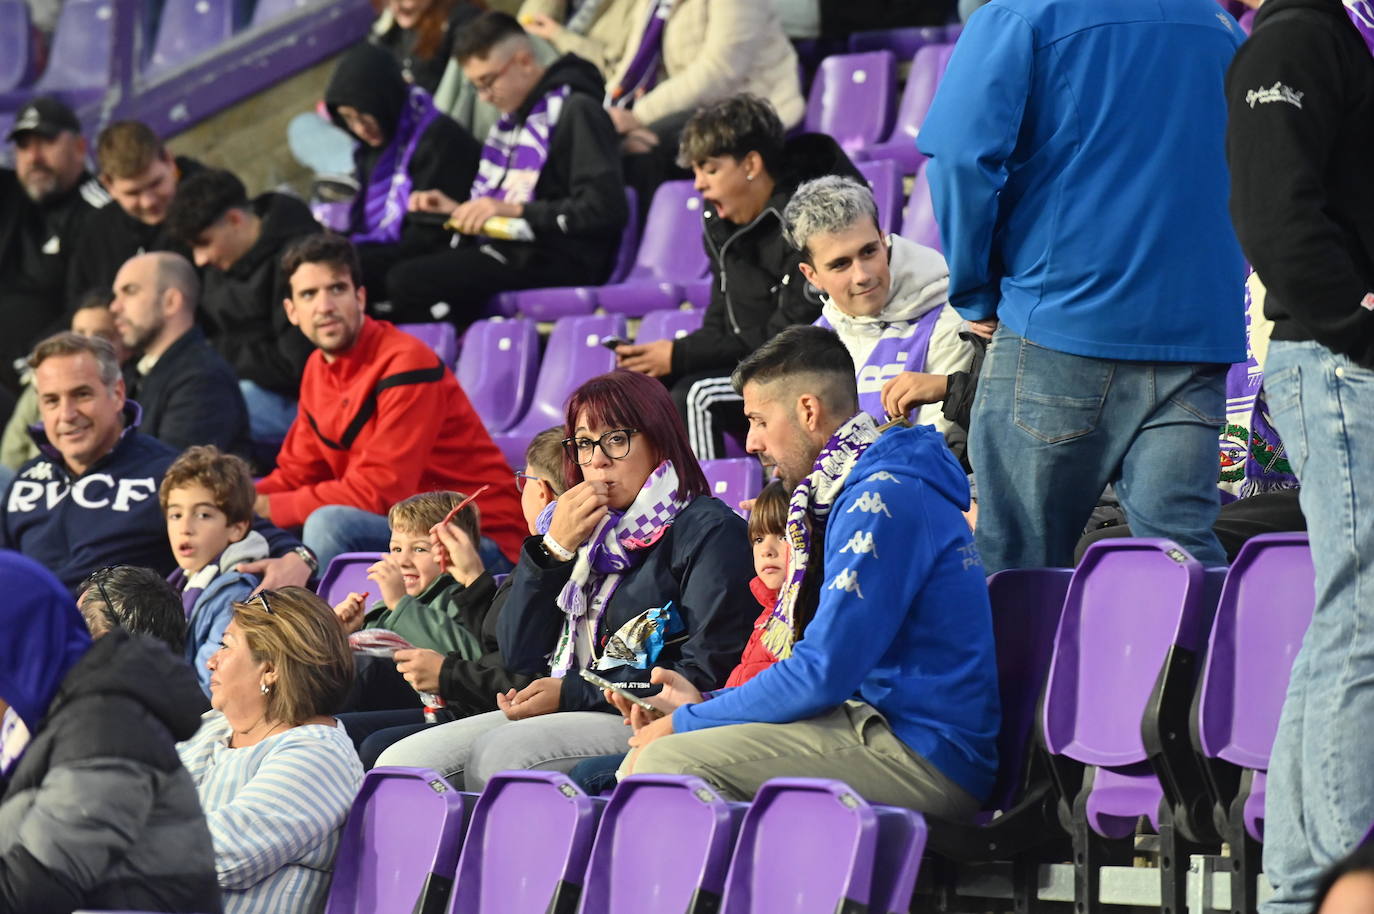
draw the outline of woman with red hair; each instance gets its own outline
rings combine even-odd
[[[703,691],[720,687],[739,658],[757,609],[748,586],[754,573],[745,522],[709,492],[706,480],[689,446],[684,425],[665,387],[645,375],[619,370],[588,380],[567,401],[564,451],[568,489],[541,516],[540,532],[525,541],[499,625],[500,649],[508,669],[544,675],[523,690],[496,696],[500,710],[432,728],[394,744],[381,755],[377,764],[431,767],[465,789],[479,792],[492,772],[515,768],[569,771],[582,758],[626,751],[628,733],[619,714],[579,672],[587,669],[633,693],[651,693],[648,672],[654,665],[674,669]]]

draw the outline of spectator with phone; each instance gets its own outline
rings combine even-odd
[[[616,371],[588,380],[567,401],[563,464],[569,487],[548,513],[547,533],[525,540],[497,631],[501,652],[508,669],[538,676],[528,687],[496,696],[500,710],[437,727],[399,742],[382,754],[378,764],[432,767],[471,790],[480,790],[492,772],[515,768],[570,770],[579,759],[625,751],[627,732],[599,690],[576,674],[586,667],[638,694],[649,693],[648,667],[655,664],[675,670],[700,689],[722,686],[746,641],[753,616],[747,585],[751,576],[745,522],[721,501],[710,497],[704,475],[688,447],[685,429],[665,388],[645,375]],[[642,639],[631,634],[651,628]]]

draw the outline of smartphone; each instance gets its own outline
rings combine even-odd
[[[584,669],[579,672],[582,678],[600,689],[608,690],[644,709],[659,715],[664,714],[661,710],[645,699],[627,691],[618,684],[604,678],[591,671]]]
[[[599,341],[600,345],[614,351],[617,347],[628,344],[629,342],[613,335],[603,336]]]

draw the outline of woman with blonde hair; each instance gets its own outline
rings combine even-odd
[[[263,592],[236,606],[218,651],[209,659],[211,705],[196,736],[177,747],[196,784],[214,844],[218,877],[227,914],[276,911],[317,912],[324,908],[341,829],[362,777],[362,769],[347,733],[331,715],[351,686],[354,666],[347,642],[331,608],[315,594],[297,586]]]

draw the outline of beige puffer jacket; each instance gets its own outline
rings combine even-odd
[[[636,0],[605,0],[586,34],[579,34],[563,29],[554,36],[551,43],[560,53],[572,53],[596,65],[604,77],[609,78],[617,69],[631,31],[637,31],[632,10]],[[518,17],[541,14],[561,23],[567,23],[568,0],[524,0],[519,9]]]

